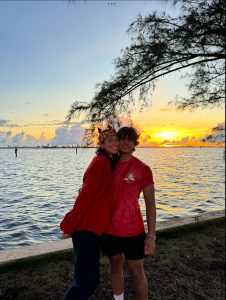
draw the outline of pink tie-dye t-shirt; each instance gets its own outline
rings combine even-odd
[[[106,233],[116,236],[124,237],[128,237],[138,235],[144,232],[144,225],[139,203],[139,197],[142,190],[150,185],[154,184],[152,172],[149,166],[148,166],[135,157],[132,157],[132,159],[128,161],[124,162],[118,164],[114,175],[116,186],[116,203],[114,211],[111,218],[109,227]]]

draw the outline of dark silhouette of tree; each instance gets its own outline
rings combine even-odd
[[[225,143],[225,123],[220,123],[222,124],[219,124],[215,127],[212,129],[212,134],[208,135],[201,140],[205,142],[207,141],[217,143]]]
[[[175,17],[162,13],[155,12],[145,17],[140,16],[128,27],[128,32],[131,36],[131,45],[122,50],[122,54],[114,60],[115,74],[109,79],[97,85],[94,98],[88,103],[74,102],[67,116],[68,121],[82,113],[86,113],[86,117],[90,120],[93,125],[104,120],[110,120],[120,114],[128,115],[133,111],[136,97],[143,108],[151,105],[151,95],[155,88],[157,80],[163,80],[165,76],[183,70],[187,71],[185,76],[188,80],[189,98],[177,97],[173,102],[180,110],[212,107],[223,105],[225,98],[225,89],[224,85],[225,71],[225,4],[223,0],[175,0],[173,4],[181,6],[180,15]]]

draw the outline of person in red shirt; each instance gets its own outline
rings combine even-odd
[[[138,142],[139,136],[134,128],[128,127],[123,127],[118,132],[120,159],[116,167],[114,174],[116,186],[116,202],[113,214],[107,232],[101,236],[101,244],[103,253],[109,257],[110,263],[110,276],[115,300],[124,300],[124,287],[123,264],[125,256],[128,269],[130,273],[133,283],[135,295],[137,300],[148,300],[148,286],[146,277],[144,272],[143,261],[146,256],[153,254],[155,247],[156,211],[154,185],[153,176],[150,167],[145,164],[134,156],[133,153]],[[147,225],[147,232],[146,234],[142,215],[139,204],[139,194],[143,192],[146,207]]]
[[[115,187],[113,173],[117,160],[119,143],[115,130],[109,126],[107,130],[101,131],[99,128],[99,147],[96,154],[86,171],[83,178],[83,184],[80,190],[73,207],[65,216],[61,222],[60,227],[63,232],[63,238],[71,236],[75,252],[76,262],[73,282],[66,292],[63,300],[86,300],[94,293],[99,281],[99,259],[100,237],[106,230],[108,226],[111,213],[114,205],[115,193]]]

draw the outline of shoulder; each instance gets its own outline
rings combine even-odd
[[[106,157],[102,155],[96,155],[93,159],[90,164],[90,167],[94,166],[97,167],[110,167],[110,160]]]
[[[145,170],[146,169],[150,169],[150,167],[142,161],[141,160],[134,156],[133,157],[133,164]]]
[[[110,163],[109,159],[105,156],[103,155],[97,155],[93,158],[93,162],[105,163],[108,162]]]
[[[138,171],[137,172],[142,178],[142,183],[143,181],[142,188],[148,187],[146,186],[153,185],[154,183],[153,174],[151,169],[150,166],[149,166],[140,160],[138,158],[134,157],[135,158],[134,163],[134,169]]]
[[[105,157],[103,156],[96,155],[92,160],[85,172],[84,177],[85,178],[89,177],[90,176],[100,177],[101,176],[104,174],[109,174],[111,171],[110,161]]]

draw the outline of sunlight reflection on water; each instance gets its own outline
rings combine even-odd
[[[95,149],[78,149],[77,155],[74,149],[19,149],[17,159],[13,149],[0,149],[0,201],[1,205],[0,212],[0,249],[12,248],[48,241],[60,239],[59,223],[64,215],[74,203],[74,199],[81,185],[84,172],[95,153]],[[223,148],[137,148],[135,155],[149,165],[152,169],[154,176],[156,192],[157,212],[157,220],[164,220],[183,216],[194,215],[224,208],[224,176],[225,172],[223,152]],[[146,221],[143,198],[141,195],[140,203],[144,220]]]

